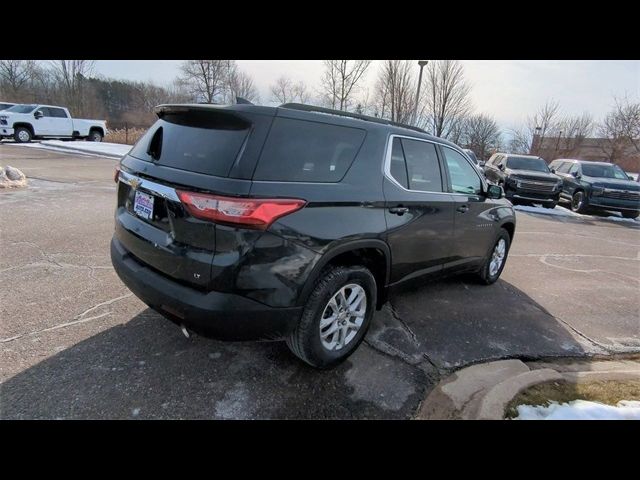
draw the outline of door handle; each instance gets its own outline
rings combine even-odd
[[[408,212],[409,210],[409,208],[400,206],[399,207],[395,207],[389,208],[389,212],[401,216]]]
[[[467,212],[469,208],[468,205],[464,205],[457,207],[457,209],[456,210],[461,213],[465,213]]]

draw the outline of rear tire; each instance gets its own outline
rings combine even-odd
[[[343,266],[325,268],[310,295],[305,306],[300,320],[295,329],[286,340],[287,345],[296,356],[311,366],[318,368],[328,368],[339,364],[352,354],[362,341],[369,327],[376,305],[376,280],[369,270],[361,266],[341,267]],[[345,297],[339,297],[342,291]],[[343,302],[340,298],[345,298],[347,302]],[[348,302],[353,295],[352,303]]]
[[[633,219],[637,218],[640,214],[640,211],[623,211],[621,212],[620,212],[624,218]]]
[[[479,278],[482,283],[489,285],[496,282],[505,266],[510,246],[510,237],[508,232],[503,228],[501,228],[497,238],[487,256],[485,263],[479,273]]]
[[[33,137],[32,133],[28,128],[24,127],[17,127],[14,132],[14,139],[16,143],[30,143]]]
[[[91,131],[88,137],[87,136],[87,141],[96,142],[102,142],[103,137],[101,133],[98,131]]]

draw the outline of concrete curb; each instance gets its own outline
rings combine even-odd
[[[507,379],[488,390],[480,402],[480,407],[476,418],[482,420],[502,419],[507,405],[518,393],[534,385],[545,382],[562,380],[563,376],[555,370],[549,369],[541,369],[526,372]]]
[[[72,147],[55,145],[43,144],[47,147],[67,151],[71,153],[77,153],[92,156],[96,156],[108,158],[113,159],[121,159],[124,155],[118,155],[111,153],[94,152]]]
[[[570,361],[564,360],[532,362],[526,364],[519,360],[504,360],[475,365],[461,369],[439,383],[426,398],[416,415],[415,419],[471,419],[494,420],[503,419],[506,407],[511,400],[522,391],[537,384],[553,381],[564,381],[576,383],[610,380],[624,381],[629,380],[640,380],[640,361],[636,358],[629,360],[599,360],[595,361],[581,360]]]

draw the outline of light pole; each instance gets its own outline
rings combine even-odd
[[[429,62],[421,59],[418,63],[419,67],[420,65],[420,70],[417,88],[414,110],[412,118],[412,123],[415,127],[416,124],[419,99],[423,69]]]

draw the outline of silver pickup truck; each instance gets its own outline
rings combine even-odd
[[[67,108],[40,104],[19,104],[4,110],[0,111],[0,138],[12,138],[19,143],[27,143],[34,139],[83,139],[100,142],[107,133],[106,121],[98,120],[72,119]]]

